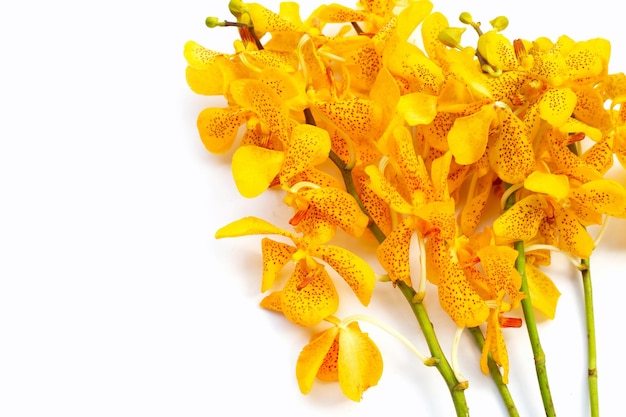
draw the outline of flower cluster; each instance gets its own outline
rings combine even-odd
[[[522,325],[514,315],[520,305],[526,303],[553,319],[560,292],[542,269],[550,264],[552,251],[563,252],[581,267],[599,242],[586,227],[605,224],[609,216],[626,217],[626,190],[621,183],[604,177],[615,158],[626,167],[626,76],[608,73],[610,43],[603,39],[576,41],[568,37],[509,40],[502,32],[508,24],[504,16],[494,19],[488,32],[466,12],[452,23],[428,1],[360,0],[356,9],[334,4],[321,6],[304,20],[295,2],[283,3],[277,13],[258,4],[230,1],[233,22],[208,17],[207,26],[235,26],[241,33],[232,53],[214,52],[190,40],[184,47],[187,81],[194,93],[226,97],[227,107],[203,109],[197,122],[200,138],[210,153],[232,152],[232,173],[240,194],[251,199],[269,190],[284,193],[284,202],[294,209],[290,232],[256,217],[242,218],[218,230],[216,238],[256,235],[278,236],[280,240],[263,237],[262,307],[283,314],[286,319],[304,327],[326,322],[332,326],[314,337],[302,351],[297,364],[297,378],[303,394],[309,392],[315,378],[338,381],[346,397],[358,401],[365,390],[377,383],[382,372],[382,354],[356,321],[336,319],[339,298],[333,280],[343,278],[363,305],[369,304],[377,279],[370,265],[347,249],[331,244],[338,228],[354,238],[378,239],[376,255],[393,285],[413,291],[412,305],[420,305],[428,282],[436,287],[439,304],[459,328],[486,328],[480,366],[486,374],[491,359],[501,368],[503,384],[508,383],[509,361],[502,328]],[[478,35],[475,47],[463,44],[464,29],[473,28]],[[276,289],[277,275],[290,263],[292,270],[285,285]],[[419,252],[421,271],[411,271],[410,256]],[[495,218],[485,215],[488,206],[502,208]],[[446,359],[431,351],[437,362]],[[419,245],[418,251],[411,250],[412,241]]]

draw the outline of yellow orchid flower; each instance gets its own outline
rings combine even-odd
[[[289,193],[285,198],[285,203],[295,208],[296,212],[290,223],[297,231],[306,235],[317,241],[324,242],[330,241],[335,231],[336,226],[340,227],[350,235],[354,237],[360,237],[364,232],[369,222],[368,216],[364,214],[354,198],[345,191],[337,188],[321,187],[314,187],[306,189],[302,188],[296,193]]]
[[[595,246],[593,240],[580,222],[575,212],[567,207],[550,195],[538,194],[532,194],[519,201],[494,221],[493,229],[496,236],[514,241],[518,240],[526,242],[539,240],[538,232],[544,218],[555,219],[552,223],[556,231],[557,240],[556,245],[564,251],[578,257],[583,258],[589,257]],[[563,195],[562,191],[555,190],[552,194]],[[553,184],[558,184],[558,181],[552,181]],[[533,184],[528,186],[533,189]]]
[[[357,402],[361,400],[363,392],[377,384],[382,374],[383,366],[382,357],[377,347],[367,334],[362,332],[356,322],[352,322],[346,325],[340,323],[314,336],[308,345],[304,347],[299,356],[296,366],[296,375],[300,389],[303,394],[308,394],[311,390],[316,377],[323,381],[338,381],[342,391],[347,398]]]
[[[286,135],[289,130],[289,108],[272,87],[260,81],[251,79],[244,79],[231,82],[229,88],[234,104],[227,108],[208,108],[202,111],[198,117],[197,126],[202,140],[208,151],[215,153],[225,153],[231,148],[235,141],[239,127],[247,121],[255,120],[264,137],[275,136],[281,144],[287,143]]]
[[[421,237],[436,232],[449,239],[454,238],[456,230],[454,226],[454,203],[449,197],[447,191],[447,174],[450,164],[451,155],[447,154],[434,164],[432,178],[429,177],[423,160],[415,154],[410,134],[405,128],[398,126],[389,142],[391,154],[398,167],[408,193],[407,199],[375,166],[367,166],[364,171],[370,178],[368,186],[396,212],[407,216],[399,225],[394,228],[377,250],[379,260],[394,282],[400,280],[410,284],[409,259],[410,240],[413,233],[417,231]]]
[[[268,235],[279,235],[290,239],[295,246],[274,242],[268,239],[263,241],[264,270],[261,290],[266,291],[272,287],[278,274],[290,259],[297,264],[285,287],[280,292],[280,309],[287,318],[301,325],[308,326],[316,324],[335,312],[338,304],[338,296],[333,283],[324,268],[316,259],[322,260],[329,265],[344,279],[364,305],[369,304],[375,283],[375,274],[366,262],[346,249],[331,245],[322,245],[327,242],[312,241],[307,235],[300,237],[256,217],[246,217],[223,227],[216,232],[215,237],[221,238],[263,234]],[[274,294],[271,299],[274,306],[276,298]]]
[[[477,325],[475,321],[487,322],[487,333],[481,356],[480,364],[482,372],[488,374],[487,359],[490,352],[495,362],[503,368],[503,382],[508,383],[509,361],[505,342],[501,327],[518,327],[522,324],[520,319],[502,317],[502,313],[517,307],[524,296],[519,289],[521,285],[521,277],[515,267],[515,263],[518,255],[515,250],[507,246],[495,245],[491,244],[493,236],[488,244],[480,247],[474,252],[471,247],[463,247],[463,239],[457,240],[460,244],[455,249],[458,259],[465,253],[471,257],[462,262],[467,265],[458,273],[458,282],[462,282],[463,277],[472,286],[475,294],[480,295],[472,304],[476,309],[473,316],[468,316],[475,320],[463,323],[460,319],[459,312],[464,311],[460,308],[452,309],[452,301],[446,310],[454,311],[456,315],[451,315],[459,326],[464,325],[470,327]],[[473,263],[480,262],[480,271]]]
[[[286,318],[295,323],[304,326],[314,326],[337,311],[339,301],[339,297],[332,280],[322,264],[308,262],[304,259],[296,261],[294,269],[287,282],[280,292],[280,310]]]
[[[594,241],[586,230],[585,226],[602,223],[602,215],[624,217],[626,213],[626,190],[618,181],[602,178],[591,180],[582,184],[572,183],[566,175],[536,172],[529,175],[523,184],[526,189],[535,193],[523,198],[493,222],[494,232],[497,236],[513,240],[554,245],[566,252],[581,258],[588,258],[595,247]],[[541,226],[554,227],[554,232],[547,231],[545,228],[540,231]],[[543,241],[547,236],[550,241]],[[545,223],[544,219],[551,221]]]

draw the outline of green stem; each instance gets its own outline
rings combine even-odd
[[[499,391],[510,417],[519,417],[519,414],[507,385],[502,381],[502,375],[498,366],[489,352],[488,357],[488,366],[490,374]],[[484,343],[484,337],[482,332],[479,327],[473,327],[469,329],[478,347],[482,351]]]
[[[599,417],[599,408],[597,368],[596,361],[596,347],[595,326],[592,287],[590,267],[589,258],[580,260],[583,268],[582,273],[587,330],[588,350],[588,382],[591,417]]]
[[[533,308],[529,291],[526,273],[526,258],[523,241],[516,241],[515,248],[518,252],[518,256],[516,262],[516,267],[522,278],[522,283],[521,290],[526,296],[521,302],[524,315],[535,362],[535,368],[546,416],[551,417],[555,417],[556,415],[549,385],[546,364],[546,357],[541,345]]]
[[[429,318],[421,299],[416,298],[416,292],[412,287],[401,281],[398,281],[397,285],[409,303],[424,335],[432,357],[436,360],[435,366],[444,379],[449,390],[453,401],[457,416],[469,417],[469,411],[464,392],[467,386],[463,383],[459,383],[452,368],[446,358],[440,346],[432,324]]]
[[[535,363],[535,368],[544,408],[547,417],[556,417],[551,392],[549,387],[546,364],[546,357],[541,345],[533,308],[526,273],[526,259],[524,241],[518,241],[513,244],[518,253],[516,261],[516,268],[522,278],[522,283],[520,291],[526,295],[521,302]],[[516,193],[512,193],[507,200],[504,210],[506,211],[516,203]]]
[[[581,260],[582,269],[581,269],[583,285],[586,323],[587,328],[588,358],[588,383],[591,417],[599,417],[599,412],[598,381],[596,359],[597,354],[596,349],[595,323],[593,301],[592,285],[589,258],[585,258]],[[568,145],[569,150],[576,155],[580,155],[580,142],[576,142]]]

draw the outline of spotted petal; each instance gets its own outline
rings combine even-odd
[[[184,46],[184,56],[189,66],[198,70],[205,70],[215,65],[218,57],[224,54],[210,50],[193,41],[188,41]]]
[[[223,153],[228,151],[232,146],[237,136],[239,127],[248,119],[249,115],[247,111],[235,108],[207,108],[200,113],[197,120],[197,127],[202,141],[207,150],[213,153]]]
[[[289,109],[286,103],[271,86],[257,80],[244,79],[231,82],[230,91],[234,100],[242,107],[253,111],[270,131],[275,134],[284,142],[286,142],[287,132],[287,119],[289,115]]]
[[[440,280],[438,287],[439,300],[442,307],[459,327],[475,327],[487,320],[489,313],[489,308],[479,295],[472,287],[465,274],[458,263],[448,260],[447,264],[441,272]]]
[[[407,214],[411,213],[412,209],[411,205],[403,198],[397,190],[381,173],[376,166],[369,166],[365,168],[365,172],[369,177],[368,185],[373,192],[380,197],[391,206],[391,208],[397,212]]]
[[[295,323],[304,326],[312,326],[317,324],[337,311],[339,298],[333,282],[325,270],[323,266],[319,265],[316,269],[310,270],[303,259],[297,263],[294,271],[281,293],[281,308],[286,318]]]
[[[428,94],[439,95],[445,79],[442,69],[433,61],[427,57],[420,51],[418,47],[408,42],[395,39],[390,42],[389,46],[386,50],[383,60],[389,71],[393,74],[407,81],[412,91],[420,91]]]
[[[272,32],[303,31],[303,29],[280,15],[257,3],[247,3],[246,5],[253,23],[255,31],[263,33],[268,32]]]
[[[534,170],[535,166],[535,159],[534,152],[526,132],[524,123],[515,115],[507,113],[503,118],[499,126],[500,134],[489,150],[489,157],[490,165],[502,180],[511,184],[522,182],[528,174]]]
[[[369,218],[363,212],[354,198],[345,191],[337,188],[316,188],[302,192],[302,196],[309,201],[316,209],[322,213],[323,217],[332,224],[340,227],[350,235],[354,237],[360,237],[364,232],[369,222]]]
[[[591,254],[595,245],[593,240],[587,231],[578,220],[572,210],[556,207],[555,210],[556,225],[558,233],[558,246],[562,249],[577,257],[584,258],[588,258]]]
[[[279,273],[291,257],[298,250],[293,246],[280,242],[275,241],[268,238],[263,238],[262,242],[263,264],[263,275],[261,288],[261,292],[264,292],[270,289]]]
[[[514,266],[518,255],[517,251],[510,247],[490,245],[481,248],[476,252],[479,258],[490,288],[494,292],[495,298],[500,299],[508,293],[514,308],[521,297],[519,290],[521,286],[521,276]]]
[[[599,38],[586,41],[577,42],[569,52],[566,58],[566,63],[570,71],[570,77],[576,79],[594,77],[605,74],[608,69],[608,64],[611,47],[609,41]]]
[[[539,103],[539,113],[541,118],[545,120],[554,127],[560,127],[570,118],[576,106],[577,96],[570,88],[560,88],[558,89],[550,89],[544,93]]]
[[[505,70],[512,70],[517,68],[519,64],[512,43],[502,34],[494,30],[485,33],[479,37],[478,44],[478,52],[493,66],[498,69]]]
[[[600,213],[622,217],[626,214],[626,191],[620,183],[614,180],[608,179],[600,179],[588,182],[573,190],[572,195],[576,200]]]
[[[374,272],[368,263],[351,252],[341,247],[330,245],[326,246],[322,246],[317,250],[316,255],[318,255],[336,271],[346,282],[351,288],[357,296],[362,304],[366,306],[368,305],[375,286],[376,278]]]
[[[440,12],[435,12],[428,15],[422,23],[421,32],[425,50],[429,57],[439,62],[441,62],[445,55],[447,48],[439,39],[439,35],[441,31],[449,27],[448,19]]]
[[[422,158],[417,156],[415,150],[411,134],[407,128],[400,126],[393,129],[392,140],[389,145],[389,149],[390,156],[398,165],[408,189],[412,194],[412,204],[423,203],[432,199],[434,195],[433,186],[429,177],[426,167]]]
[[[323,119],[340,130],[353,140],[357,138],[370,138],[378,132],[382,118],[382,110],[378,104],[370,100],[357,98],[353,99],[341,100],[323,102],[319,101],[315,103],[315,107]]]
[[[283,167],[281,171],[281,183],[285,184],[296,175],[304,171],[308,168],[319,164],[327,159],[331,148],[331,141],[328,132],[316,126],[305,124],[300,124],[293,128]]]
[[[494,221],[493,226],[493,230],[496,235],[514,240],[528,241],[537,234],[541,221],[545,216],[545,212],[548,208],[545,198],[541,196],[533,194],[519,201],[510,208]]]
[[[413,220],[408,218],[393,229],[383,242],[377,249],[377,256],[382,266],[388,273],[393,282],[399,280],[411,285],[409,254],[410,243],[414,230],[412,224]]]

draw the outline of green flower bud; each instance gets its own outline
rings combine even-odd
[[[463,23],[474,26],[473,25],[475,24],[471,15],[469,12],[464,12],[459,16],[459,20]]]
[[[438,38],[441,42],[447,46],[460,49],[462,48],[461,43],[461,38],[463,33],[465,32],[466,28],[461,28],[449,27],[439,32]]]
[[[234,16],[238,18],[246,11],[245,4],[242,0],[230,0],[229,5],[229,7],[228,5],[230,11],[233,15]]]
[[[219,18],[210,16],[206,18],[205,23],[207,27],[212,28],[220,26],[224,26],[224,22],[220,21]]]
[[[480,22],[478,22],[478,23],[474,21],[472,15],[468,12],[464,12],[458,17],[461,22],[471,26],[477,32],[480,37],[483,33],[480,27]]]
[[[499,32],[502,31],[508,27],[509,21],[507,17],[503,16],[499,16],[490,21],[491,26],[492,25],[493,29]]]

